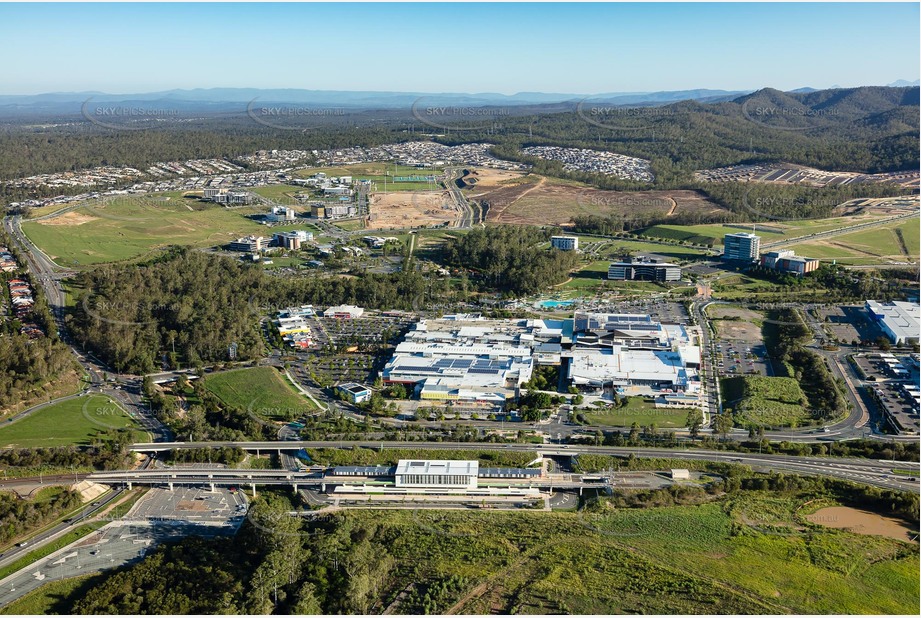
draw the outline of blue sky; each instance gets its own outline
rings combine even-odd
[[[0,94],[28,94],[59,91],[143,92],[180,88],[242,87],[441,92],[561,92],[582,94],[703,88],[738,89],[882,85],[898,79],[915,80],[919,75],[919,7],[918,3],[756,4],[465,4],[0,4]]]

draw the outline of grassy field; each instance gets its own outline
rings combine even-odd
[[[615,240],[606,242],[603,249],[604,254],[613,261],[622,257],[628,252],[636,255],[657,254],[677,261],[695,259],[706,254],[703,250],[697,248],[678,245],[666,245],[654,242],[645,242],[641,240]],[[580,247],[587,242],[598,242],[598,238],[585,237],[585,240],[580,240]]]
[[[418,581],[421,573],[434,582],[454,575],[464,580],[460,590],[439,600],[435,613],[482,614],[654,614],[913,613],[917,607],[918,585],[917,546],[887,538],[861,536],[800,523],[795,513],[802,500],[743,496],[695,506],[546,513],[510,512],[474,512],[350,511],[341,517],[349,519],[350,531],[366,530],[374,551],[387,552],[395,559],[392,588],[399,591]],[[773,534],[763,526],[767,517],[791,528],[787,534]],[[409,598],[394,613],[415,613]]]
[[[831,230],[854,225],[859,222],[871,221],[880,217],[880,215],[862,216],[858,222],[852,217],[839,217],[835,218],[769,222],[755,225],[755,233],[762,238],[764,243]],[[713,243],[722,246],[724,234],[728,234],[752,231],[751,225],[729,225],[711,224],[682,226],[662,224],[650,227],[644,231],[645,235],[661,238],[687,241],[702,244]]]
[[[727,495],[698,494],[699,505],[615,509],[603,499],[590,508],[574,512],[490,511],[346,510],[335,513],[321,524],[325,534],[303,536],[305,550],[329,569],[337,558],[324,552],[333,538],[340,553],[350,558],[357,553],[389,563],[379,591],[369,596],[375,611],[404,615],[435,614],[575,614],[734,614],[915,614],[919,600],[918,544],[880,536],[865,536],[809,522],[805,515],[834,501],[826,499],[810,505],[815,495],[741,491]],[[23,599],[17,609],[42,611],[56,607],[36,594]],[[62,611],[82,593],[79,584],[60,587]]]
[[[328,177],[341,176],[352,176],[354,180],[369,180],[376,185],[375,192],[384,192],[386,178],[386,192],[403,191],[425,191],[440,187],[427,182],[405,182],[395,183],[390,179],[394,176],[440,176],[443,172],[442,168],[430,169],[422,169],[410,166],[389,164],[384,162],[373,162],[337,167],[308,168],[295,171],[293,175],[300,178],[308,178],[318,172],[324,172]]]
[[[355,220],[350,220],[338,222],[335,222],[334,225],[339,228],[346,231],[356,231],[366,229],[361,219],[353,219]]]
[[[151,194],[136,196],[122,196],[105,202],[91,201],[72,211],[48,220],[23,222],[22,227],[27,236],[41,249],[62,266],[81,266],[120,261],[142,257],[168,245],[211,246],[224,244],[236,238],[249,234],[267,234],[267,228],[244,216],[264,209],[252,208],[230,210],[193,199],[165,195]]]
[[[251,192],[281,204],[292,206],[300,206],[300,208],[295,208],[296,211],[302,211],[306,209],[294,196],[299,193],[305,195],[307,194],[305,188],[298,187],[290,185],[283,184],[279,185],[269,185],[251,188]]]
[[[750,424],[767,427],[795,427],[808,424],[811,420],[807,410],[806,398],[795,378],[754,376],[740,376],[722,379],[724,405],[733,412],[737,424],[744,426]]]
[[[97,438],[114,428],[135,428],[135,441],[143,441],[148,437],[119,405],[107,397],[99,395],[86,397],[77,397],[45,407],[26,417],[11,424],[7,423],[0,427],[0,447],[30,448],[75,445],[89,445]]]
[[[822,259],[835,259],[850,263],[892,261],[912,259],[916,262],[921,251],[921,239],[919,239],[919,224],[915,218],[907,222],[882,226],[826,239],[813,240],[790,246],[799,254]]]
[[[627,407],[615,407],[607,409],[599,408],[595,411],[580,411],[584,416],[587,422],[592,425],[623,427],[630,427],[634,422],[641,426],[649,426],[654,424],[659,428],[678,428],[685,427],[688,411],[680,409],[655,408],[653,402],[640,397],[629,397]]]
[[[227,405],[247,411],[259,417],[274,420],[291,420],[316,409],[314,405],[291,387],[284,376],[272,367],[258,367],[228,371],[206,376],[203,385]]]
[[[354,180],[381,176],[385,174],[402,176],[439,174],[443,173],[443,168],[427,169],[421,169],[413,166],[397,165],[385,162],[368,162],[350,165],[330,167],[305,168],[294,171],[292,175],[296,177],[306,179],[319,172],[325,173],[327,177],[342,176],[353,176]]]

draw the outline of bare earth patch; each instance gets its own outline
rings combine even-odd
[[[711,319],[728,318],[733,318],[737,317],[743,320],[751,321],[764,318],[761,314],[752,310],[742,308],[723,305],[714,305],[707,308],[707,314]]]
[[[55,217],[38,221],[41,225],[58,226],[75,226],[84,224],[99,219],[96,217],[74,211],[70,211]]]
[[[883,516],[878,514],[849,507],[836,506],[821,509],[812,514],[805,516],[808,521],[832,528],[849,530],[851,532],[864,535],[884,536],[890,538],[905,541],[917,540],[918,531],[913,529],[905,522],[895,518]]]
[[[493,190],[499,187],[513,185],[521,178],[526,175],[521,172],[502,170],[487,168],[470,169],[471,173],[463,178],[468,184],[472,184],[468,197],[476,198],[484,194],[489,190]]]
[[[370,227],[377,229],[387,229],[428,226],[454,222],[458,214],[447,191],[436,191],[434,192],[397,192],[385,194],[373,194],[370,199]]]
[[[698,192],[687,190],[626,192],[598,190],[543,177],[530,176],[500,184],[493,189],[478,186],[470,195],[489,203],[488,221],[493,223],[535,225],[552,225],[569,226],[574,217],[588,215],[603,216],[622,215],[626,216],[640,212],[668,217],[690,213],[713,213],[723,209]]]

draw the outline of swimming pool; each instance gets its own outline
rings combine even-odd
[[[545,300],[538,303],[539,307],[547,309],[560,308],[569,308],[573,306],[574,302],[570,301]]]

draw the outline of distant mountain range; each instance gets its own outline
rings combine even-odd
[[[494,93],[440,93],[238,88],[180,89],[146,93],[115,94],[91,91],[51,93],[32,95],[0,95],[0,117],[39,117],[53,115],[77,115],[87,106],[114,106],[147,109],[167,109],[181,115],[241,114],[246,112],[248,106],[291,105],[359,112],[366,110],[406,110],[416,106],[511,107],[514,115],[571,111],[584,102],[614,106],[663,106],[686,102],[709,104],[744,102],[745,97],[763,95],[776,100],[781,95],[792,97],[802,104],[811,105],[811,101],[801,97],[818,93],[865,92],[917,87],[919,83],[900,80],[887,86],[818,90],[806,87],[784,93],[770,88],[754,91],[736,91],[705,89],[649,92],[606,93],[591,95],[564,93],[525,92],[509,95]]]
[[[62,112],[79,111],[81,106],[88,101],[95,105],[109,103],[122,105],[159,104],[168,103],[181,111],[228,111],[256,101],[260,105],[276,103],[323,106],[336,106],[355,110],[368,109],[392,109],[407,108],[415,104],[480,107],[499,106],[528,106],[573,103],[586,99],[613,105],[664,104],[685,100],[711,101],[716,100],[727,100],[749,92],[699,89],[695,90],[656,92],[610,93],[589,96],[577,94],[525,92],[512,95],[493,93],[441,93],[313,90],[291,89],[220,88],[187,90],[179,89],[148,93],[114,94],[91,91],[72,93],[49,93],[34,95],[0,95],[0,109]]]
[[[736,91],[705,89],[649,92],[606,93],[591,95],[560,93],[523,92],[511,95],[492,93],[439,93],[236,88],[214,88],[210,89],[179,89],[146,93],[113,94],[93,91],[50,93],[31,95],[0,95],[0,111],[8,113],[78,113],[84,104],[111,104],[139,106],[168,105],[180,112],[231,112],[251,103],[262,105],[277,103],[337,107],[355,110],[407,108],[414,105],[443,105],[476,107],[507,106],[512,107],[565,106],[588,100],[595,104],[647,106],[665,105],[682,101],[695,101],[703,103],[715,103],[734,100],[753,91]],[[919,82],[900,80],[889,85],[893,87],[917,86]],[[802,88],[789,92],[797,94],[817,92],[812,88]]]

